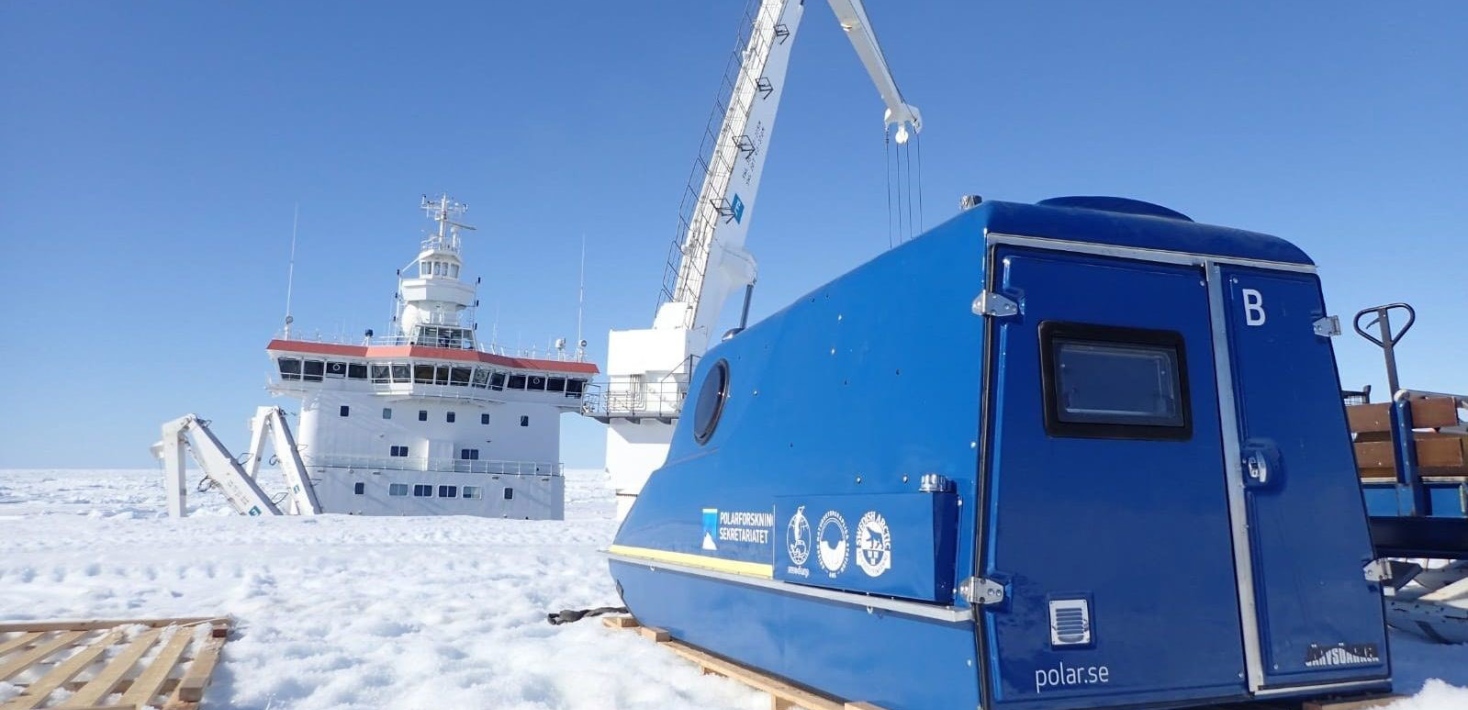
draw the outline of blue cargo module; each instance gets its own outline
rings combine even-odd
[[[1119,198],[1077,197],[1027,204],[986,202],[837,279],[713,348],[699,364],[666,463],[651,476],[615,537],[609,564],[625,603],[640,620],[685,642],[834,696],[891,708],[1014,708],[1187,707],[1267,698],[1331,696],[1388,689],[1390,674],[1380,591],[1363,570],[1373,556],[1329,337],[1340,329],[1327,317],[1313,263],[1300,249],[1276,237],[1198,224],[1167,208]]]

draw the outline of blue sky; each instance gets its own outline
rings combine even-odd
[[[0,341],[0,399],[12,415],[0,431],[0,467],[147,467],[160,422],[193,410],[212,420],[228,445],[244,447],[244,421],[267,397],[264,346],[283,318],[293,206],[301,205],[294,302],[298,332],[353,335],[387,326],[396,269],[410,261],[424,226],[418,196],[445,191],[470,205],[466,262],[483,284],[482,330],[496,318],[500,342],[528,346],[575,335],[579,250],[587,250],[585,332],[595,359],[604,357],[607,329],[650,325],[679,202],[744,11],[742,0],[624,3],[0,2],[0,254],[8,267],[9,335]],[[1468,391],[1457,355],[1468,348],[1460,307],[1468,231],[1461,218],[1468,186],[1468,2],[975,2],[870,0],[869,13],[904,92],[923,112],[923,220],[929,227],[956,213],[959,194],[1026,202],[1064,194],[1112,194],[1159,202],[1203,221],[1277,234],[1302,245],[1319,263],[1331,311],[1345,316],[1377,302],[1411,301],[1420,317],[1399,354],[1405,386]],[[825,3],[811,0],[800,31],[748,244],[761,266],[752,315],[757,318],[888,248],[882,105]],[[1379,351],[1352,334],[1335,343],[1345,384],[1386,389]],[[565,418],[565,459],[570,466],[600,467],[603,433],[593,421]]]

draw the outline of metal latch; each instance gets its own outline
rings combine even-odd
[[[1342,333],[1339,318],[1336,316],[1325,316],[1313,322],[1313,331],[1315,335],[1322,337],[1333,337],[1338,336]]]
[[[973,302],[972,311],[977,315],[995,317],[1007,317],[1017,315],[1019,311],[1019,306],[1015,301],[1001,294],[986,291],[980,294]]]
[[[1005,597],[1005,590],[1003,585],[995,581],[977,577],[968,577],[959,586],[959,595],[970,604],[978,606],[996,604],[1002,602]]]
[[[1364,574],[1366,581],[1375,583],[1384,582],[1392,579],[1393,574],[1389,560],[1383,559],[1377,559],[1366,564],[1363,569]]]

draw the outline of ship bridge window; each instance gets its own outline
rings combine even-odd
[[[1050,435],[1087,438],[1187,440],[1191,435],[1191,418],[1183,337],[1175,331],[1149,330],[1070,323],[1046,322],[1041,324],[1042,381],[1046,428]]]
[[[302,367],[301,360],[296,358],[287,358],[283,357],[278,359],[278,365],[281,375],[282,380],[297,381],[301,379]]]
[[[547,379],[546,384],[546,390],[552,392],[564,392],[566,388],[566,379],[562,377],[552,377]]]
[[[390,369],[388,365],[382,365],[374,364],[370,366],[370,381],[375,384],[382,384],[390,382]]]
[[[580,397],[583,393],[586,381],[581,379],[569,379],[566,384],[566,395],[570,397]]]
[[[434,384],[441,385],[445,385],[449,384],[450,375],[449,370],[450,370],[449,366],[443,365],[435,366],[435,371]]]
[[[527,376],[520,374],[511,374],[508,378],[508,389],[524,390],[526,388]]]
[[[348,378],[350,379],[363,380],[367,378],[367,368],[366,364],[358,363],[348,363]]]
[[[473,370],[467,367],[451,367],[449,383],[454,386],[466,386],[469,384]]]
[[[324,361],[316,360],[305,360],[303,363],[303,380],[308,381],[319,382],[323,380],[323,376],[325,369],[325,365]]]
[[[490,377],[491,371],[483,368],[475,368],[473,372],[472,381],[472,386],[479,388],[483,388],[487,387]]]
[[[450,263],[449,266],[450,271],[449,275],[454,278],[456,278],[459,276],[460,266],[457,264]]]
[[[544,391],[546,388],[546,377],[535,375],[528,378],[527,390]]]
[[[490,382],[490,389],[498,391],[503,390],[505,386],[506,376],[504,372],[495,372],[491,375]]]
[[[407,383],[411,382],[410,367],[408,364],[391,364],[391,381],[394,383]]]
[[[346,363],[342,362],[331,361],[326,364],[326,376],[336,378],[345,378],[347,368]]]
[[[432,269],[431,262],[419,261],[419,276],[428,276],[432,274]]]
[[[421,384],[433,384],[434,378],[434,365],[416,364],[413,367],[413,382]]]

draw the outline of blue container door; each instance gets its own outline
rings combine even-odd
[[[1364,578],[1363,567],[1373,555],[1329,337],[1315,333],[1314,324],[1325,315],[1319,284],[1314,274],[1265,271],[1238,267],[1219,267],[1220,294],[1226,313],[1234,401],[1237,417],[1236,459],[1247,521],[1248,566],[1257,620],[1260,666],[1250,675],[1263,678],[1261,690],[1386,677],[1388,672],[1381,592]]]
[[[1019,314],[990,318],[995,356],[991,366],[981,576],[1007,585],[1003,603],[982,607],[986,707],[1037,709],[1117,706],[1246,696],[1245,672],[1205,274],[1202,268],[1107,259],[1054,252],[1000,248],[990,289],[1021,303]]]

